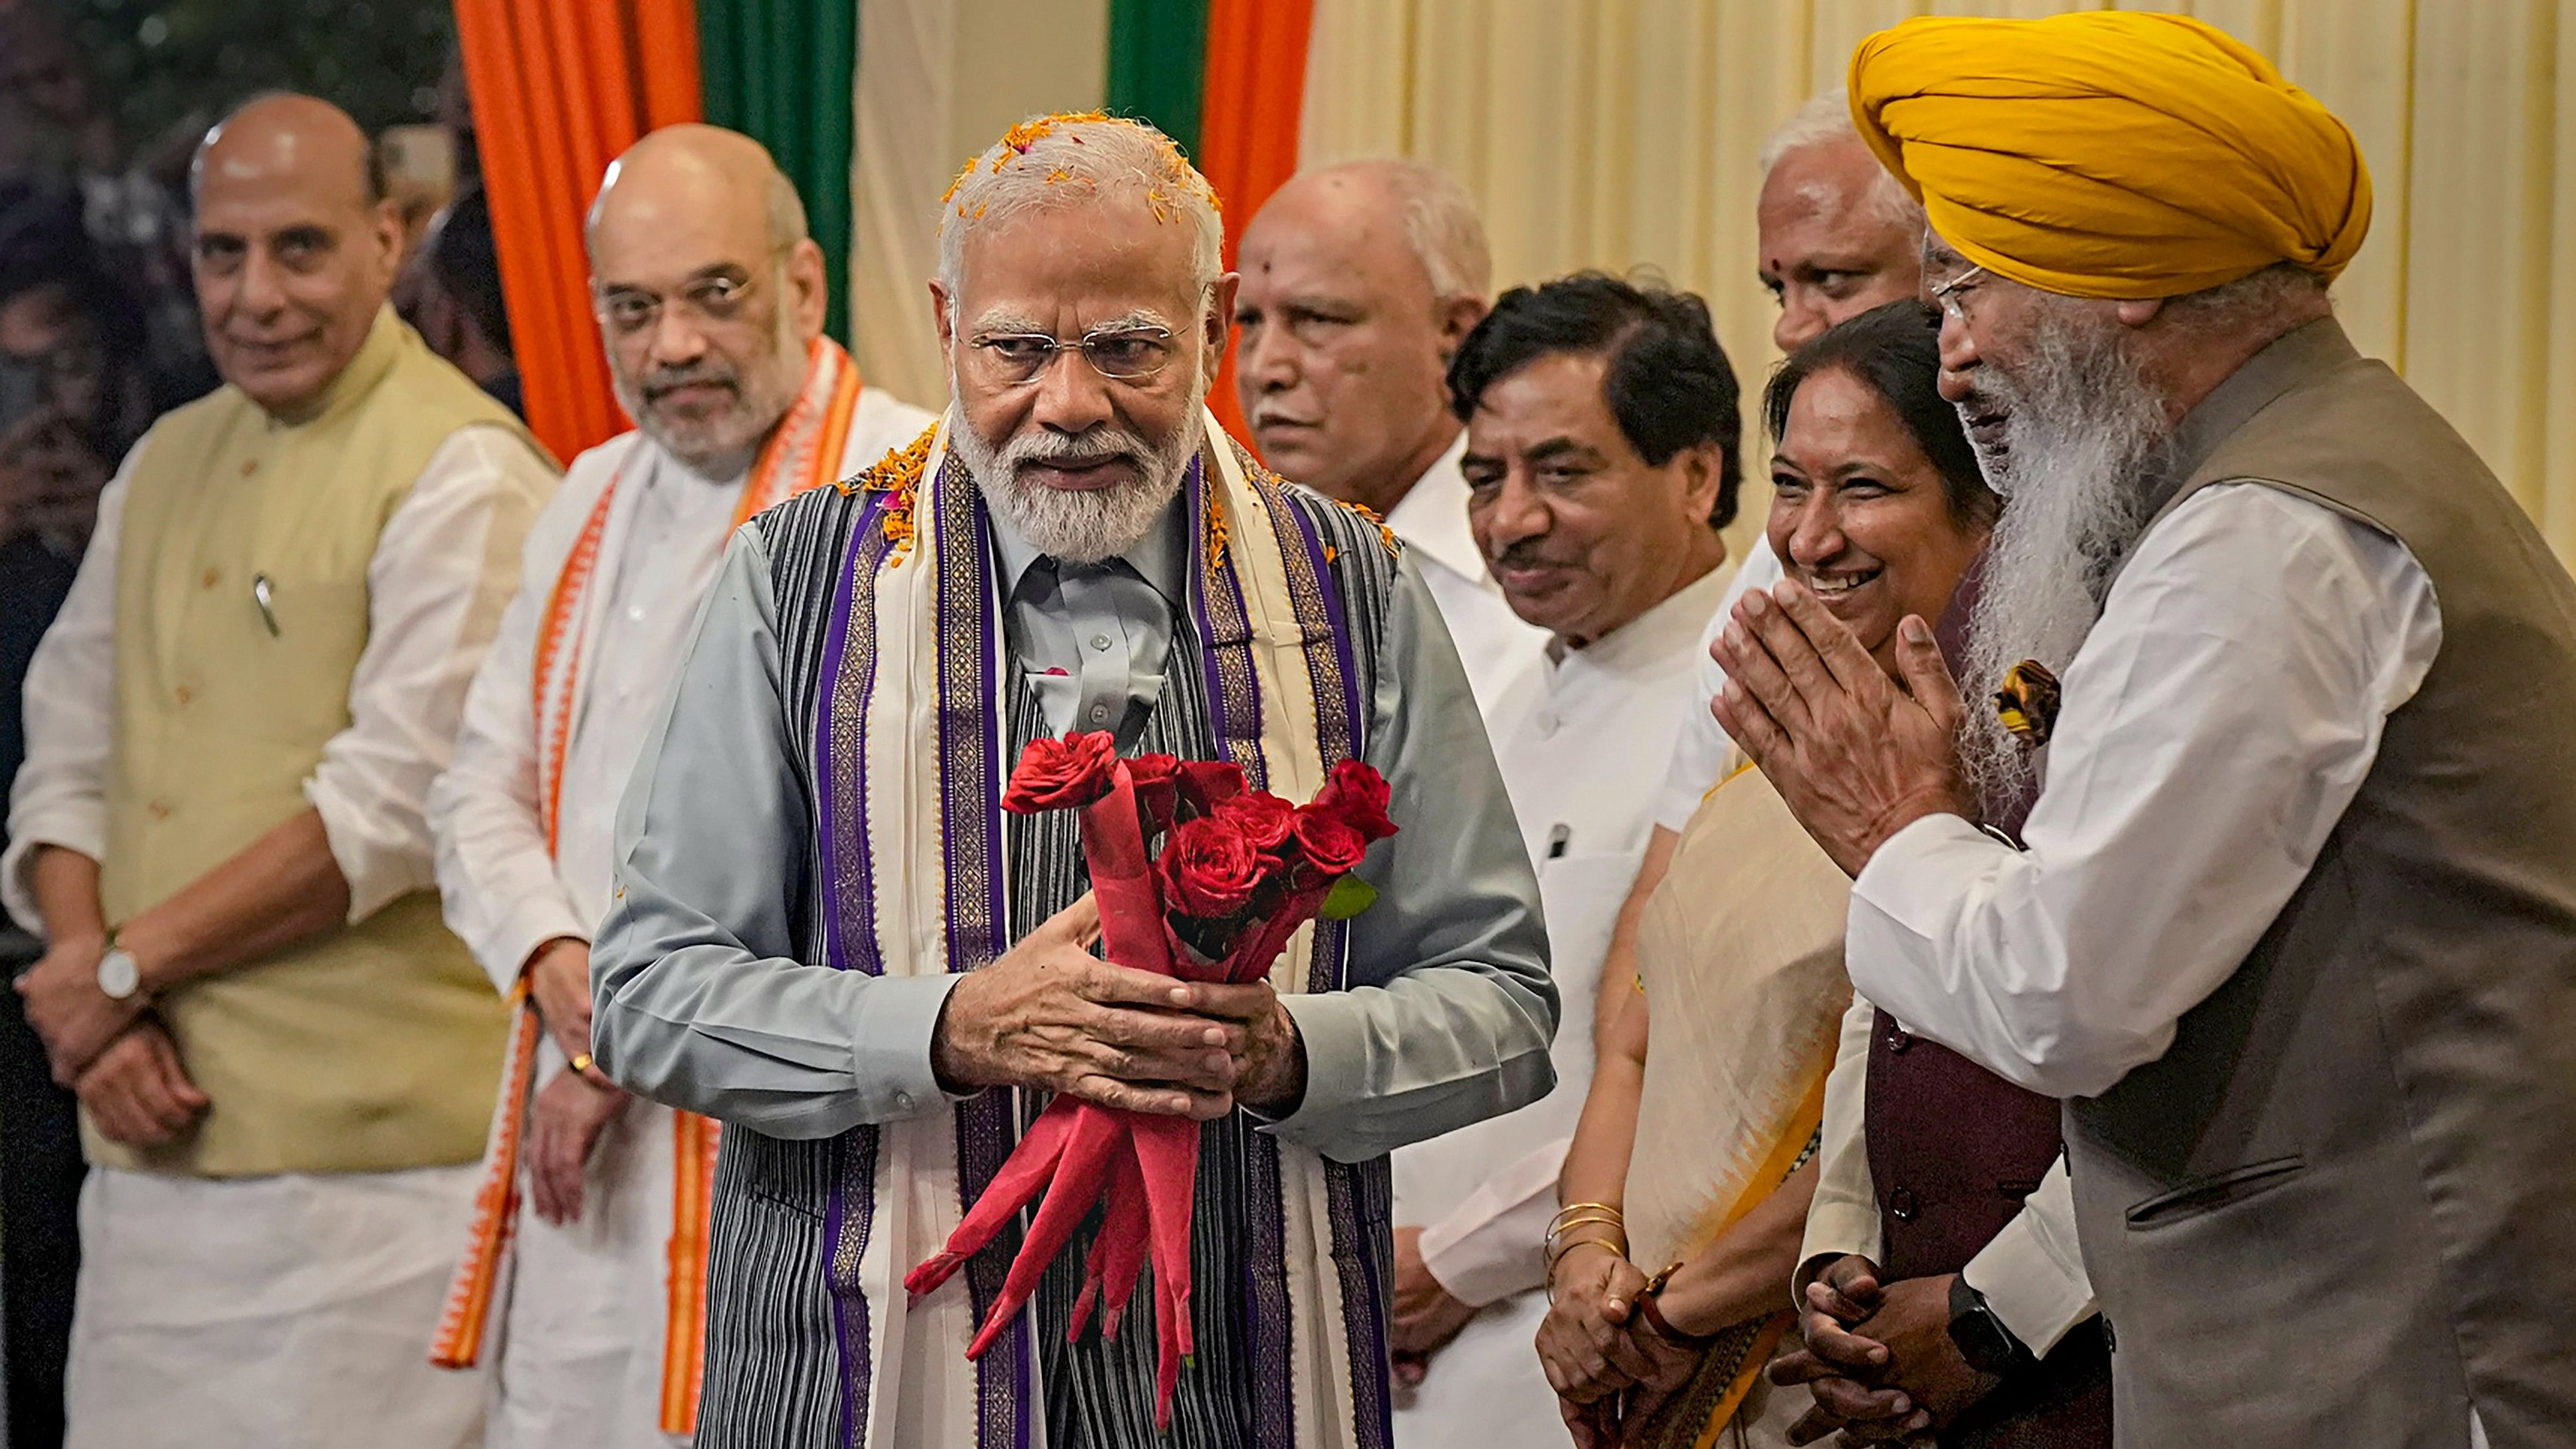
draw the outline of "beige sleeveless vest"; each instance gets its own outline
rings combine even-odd
[[[518,423],[386,311],[315,414],[291,425],[272,418],[230,386],[164,419],[146,441],[130,477],[116,573],[115,695],[101,892],[110,922],[149,909],[308,805],[301,790],[328,739],[349,725],[348,685],[369,633],[368,569],[383,527],[439,446],[462,425]],[[481,1152],[503,1045],[505,1006],[442,920],[434,890],[406,895],[355,925],[168,993],[156,1006],[211,1107],[196,1133],[177,1147],[142,1154],[84,1132],[91,1160],[118,1167],[216,1177],[295,1172],[373,1171],[474,1161]],[[490,547],[511,560],[543,499],[534,495],[496,513]],[[507,593],[497,588],[478,629],[488,638]],[[259,578],[269,581],[267,614],[254,599]]]
[[[2114,1332],[2118,1433],[2124,1445],[2459,1449],[2473,1402],[2495,1449],[2576,1444],[2576,760],[2576,588],[2520,509],[2463,440],[2383,364],[2359,357],[2337,325],[2325,320],[2287,335],[2229,380],[2184,421],[2181,499],[2214,483],[2252,480],[2335,508],[2401,540],[2430,576],[2441,614],[2441,649],[2417,696],[2390,717],[2374,766],[2303,885],[2232,979],[2182,1020],[2172,1049],[2098,1098],[2069,1103],[2067,1140],[2086,1262]]]

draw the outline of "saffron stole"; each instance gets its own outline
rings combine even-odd
[[[874,974],[971,970],[1007,948],[1001,817],[1004,648],[988,521],[973,481],[947,460],[944,433],[936,430],[843,489],[861,494],[824,636],[813,744],[827,964]],[[1005,1160],[1016,1136],[1008,1093],[985,1093],[949,1115],[860,1127],[848,1134],[825,1221],[825,1270],[837,1335],[839,1442],[851,1448],[894,1445],[896,1377],[918,1375],[911,1399],[939,1422],[900,1426],[922,1442],[973,1442],[981,1449],[1030,1449],[1042,1418],[1032,1314],[976,1364],[962,1357],[978,1311],[971,1271],[909,1310],[898,1281],[904,1267],[940,1243]],[[1188,588],[1216,739],[1255,784],[1305,799],[1333,764],[1362,750],[1366,713],[1326,540],[1210,415],[1186,491],[1194,538],[1207,541]],[[1383,1300],[1361,1206],[1367,1173],[1256,1132],[1249,1175],[1255,1209],[1243,1313],[1263,1449],[1384,1449],[1392,1441]],[[1270,977],[1281,992],[1339,989],[1347,940],[1336,924],[1300,932]]]
[[[456,1269],[429,1358],[436,1367],[464,1370],[479,1362],[523,1200],[517,1178],[543,1027],[524,976],[512,989],[513,1019],[467,1245]],[[576,719],[591,624],[605,597],[591,588],[614,523],[626,465],[648,444],[639,433],[588,513],[550,591],[541,618],[531,673],[539,821],[550,857],[557,849],[564,764]],[[673,1230],[668,1244],[665,1343],[658,1415],[661,1431],[678,1436],[694,1432],[704,1368],[706,1261],[719,1125],[708,1118],[680,1111],[674,1118]],[[826,336],[810,343],[804,382],[747,476],[725,534],[772,505],[831,480],[842,460],[862,386],[856,367],[846,351]]]

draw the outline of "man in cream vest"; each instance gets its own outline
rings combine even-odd
[[[528,541],[519,588],[469,694],[454,762],[429,799],[447,917],[501,991],[525,1003],[501,1119],[486,1160],[486,1187],[433,1353],[456,1368],[497,1359],[489,1449],[642,1449],[684,1442],[696,1419],[709,1178],[718,1133],[712,1120],[621,1093],[590,1064],[589,939],[610,902],[611,830],[619,796],[684,654],[687,635],[735,528],[773,503],[857,473],[927,430],[933,417],[861,382],[847,352],[822,332],[827,274],[793,186],[755,140],[710,126],[682,124],[648,135],[612,165],[589,220],[592,278],[611,375],[637,428],[581,455]]]
[[[385,306],[400,237],[362,132],[341,112],[309,97],[277,96],[249,104],[210,133],[196,160],[195,285],[224,388],[164,419],[132,452],[104,498],[98,531],[66,607],[41,647],[27,682],[28,758],[17,780],[1,880],[11,912],[50,943],[20,987],[60,1077],[80,1095],[92,1172],[81,1209],[84,1252],[66,1397],[73,1446],[462,1445],[478,1439],[483,1386],[433,1372],[421,1353],[468,1209],[507,1023],[503,1005],[438,914],[422,800],[447,754],[466,686],[512,589],[519,544],[554,485],[554,469],[509,414],[426,348]]]
[[[1849,645],[1797,584],[1746,598],[1719,649],[1734,681],[1718,712],[1854,884],[1846,948],[1854,987],[1900,1022],[2026,1088],[2065,1099],[2064,1138],[2082,1256],[2109,1326],[2120,1442],[2374,1449],[2566,1446],[2576,1413],[2576,891],[2576,789],[2559,724],[2576,712],[2576,587],[2509,494],[2459,435],[2382,363],[2362,357],[2332,317],[2325,286],[2359,251],[2372,213],[2368,174],[2348,129],[2246,45],[2187,17],[2092,11],[2042,21],[1916,20],[1869,39],[1852,62],[1852,101],[1865,140],[1927,202],[1926,290],[1944,302],[1943,377],[2005,498],[1959,689],[1919,622],[1907,625],[1906,692],[1857,680]],[[1980,830],[1954,742],[1967,719],[1970,768],[1995,799],[2031,773],[2017,734],[2046,741],[2045,773],[2017,848]],[[1962,1299],[1952,1337],[2012,1357],[1991,1316]],[[1846,1322],[1868,1307],[1815,1284],[1808,1306]],[[2010,710],[1966,715],[2001,685]]]

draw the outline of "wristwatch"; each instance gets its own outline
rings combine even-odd
[[[1981,1373],[2001,1377],[2036,1364],[2036,1358],[1991,1309],[1982,1293],[1971,1286],[1962,1274],[1954,1277],[1949,1295],[1949,1336],[1969,1366]]]
[[[115,935],[111,932],[96,971],[97,984],[102,993],[112,1000],[122,1003],[134,998],[141,989],[141,975],[138,963],[131,953],[118,944]]]

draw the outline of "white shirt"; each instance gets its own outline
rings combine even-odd
[[[447,921],[505,993],[535,949],[557,936],[588,941],[610,902],[613,818],[647,733],[686,655],[692,626],[722,559],[746,478],[712,481],[698,476],[634,431],[581,454],[525,543],[520,586],[468,695],[453,764],[429,795]],[[591,616],[576,693],[574,724],[565,748],[555,857],[549,859],[536,807],[537,758],[530,678],[548,596],[603,490],[620,477],[620,499],[602,539],[592,588],[603,592]],[[838,477],[869,466],[928,427],[932,416],[868,387],[855,407]]]
[[[1846,951],[1855,986],[1915,1032],[1958,1050],[2018,1084],[2055,1097],[2096,1096],[2170,1048],[2179,1018],[2232,975],[2296,890],[2373,763],[2387,717],[2415,694],[2441,645],[2440,615],[2428,575],[2397,540],[2321,505],[2257,483],[2196,493],[2146,536],[2067,672],[2044,785],[2015,852],[1947,814],[1918,820],[1888,840],[1854,882]]]
[[[1539,878],[1562,1014],[1551,1051],[1558,1082],[1550,1096],[1528,1107],[1398,1151],[1394,1157],[1396,1222],[1425,1227],[1421,1250],[1432,1273],[1454,1297],[1476,1305],[1543,1286],[1542,1237],[1555,1205],[1555,1186],[1593,1071],[1593,1008],[1610,932],[1646,845],[1660,772],[1695,682],[1688,663],[1703,621],[1726,591],[1733,570],[1720,566],[1595,643],[1552,660],[1545,649],[1517,673],[1493,711],[1496,757]]]
[[[368,571],[369,632],[349,684],[350,725],[327,741],[302,791],[321,818],[329,848],[350,889],[350,920],[363,919],[394,899],[434,884],[424,803],[431,782],[445,765],[468,683],[491,633],[485,579],[498,554],[490,537],[503,502],[544,495],[555,487],[552,467],[510,429],[477,423],[456,430],[434,453],[379,535]],[[63,608],[37,649],[25,685],[27,756],[12,789],[9,850],[0,859],[0,898],[23,927],[42,933],[26,865],[39,845],[56,845],[97,859],[105,849],[104,783],[113,731],[115,578],[127,479],[148,438],[130,453],[102,495],[97,528]]]
[[[1383,520],[1411,550],[1446,625],[1480,709],[1490,725],[1505,719],[1495,711],[1506,689],[1541,656],[1549,637],[1546,631],[1519,618],[1493,577],[1468,523],[1469,488],[1459,467],[1467,441],[1463,428],[1449,449],[1424,472]]]
[[[1723,631],[1737,600],[1750,589],[1771,587],[1783,578],[1782,567],[1766,536],[1757,536],[1729,587],[1705,625],[1689,664],[1696,681],[1679,722],[1668,770],[1655,807],[1653,824],[1680,833],[1705,797],[1730,772],[1735,746],[1711,713],[1710,702],[1723,688],[1727,678],[1710,651]]]

